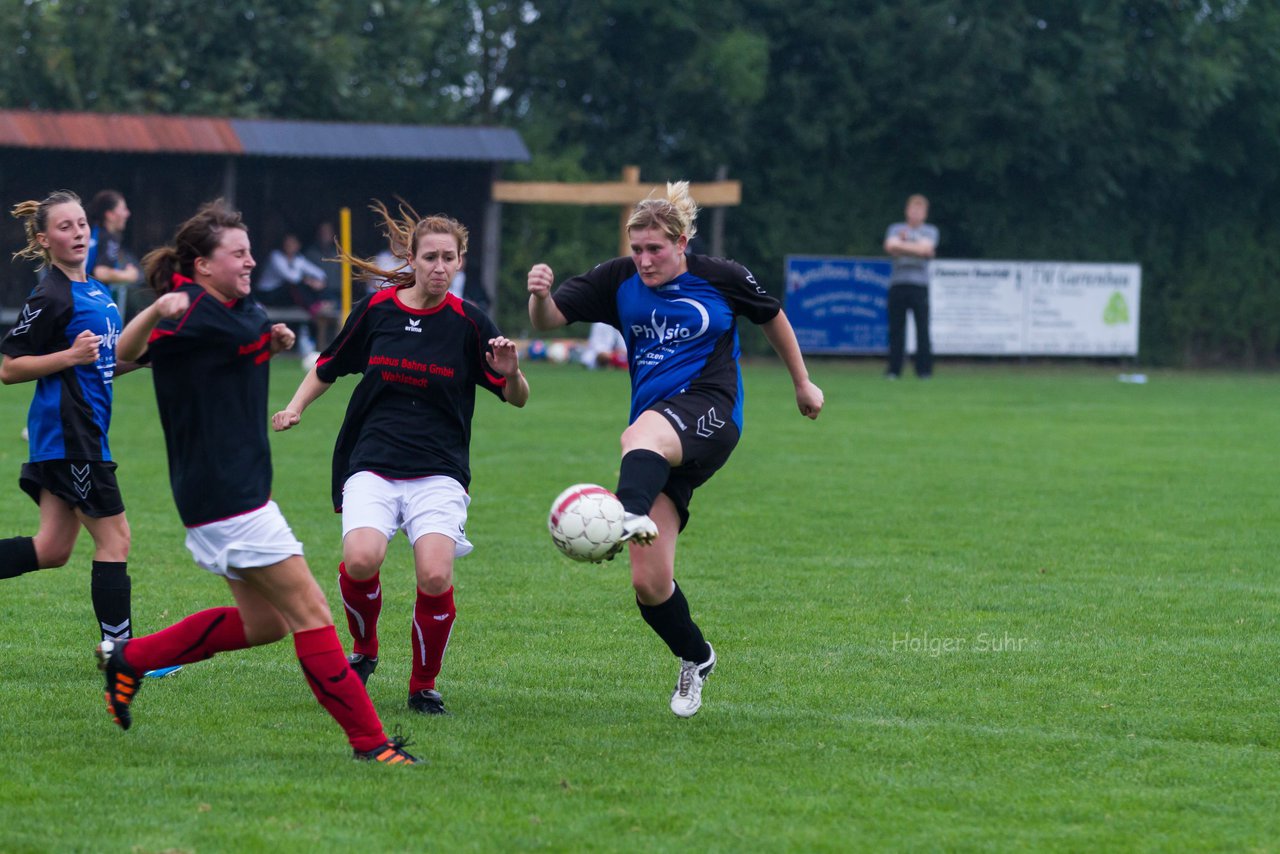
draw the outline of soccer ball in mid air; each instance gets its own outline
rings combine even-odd
[[[599,562],[613,557],[619,549],[623,533],[624,508],[612,492],[602,486],[583,483],[568,487],[553,501],[548,518],[548,529],[557,548],[568,557],[582,562]]]

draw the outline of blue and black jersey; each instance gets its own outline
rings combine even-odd
[[[98,359],[94,364],[77,365],[38,379],[28,416],[30,462],[69,460],[111,461],[108,436],[112,408],[116,345],[121,328],[121,317],[109,289],[92,278],[79,282],[71,281],[59,268],[51,267],[28,297],[15,324],[0,343],[0,353],[7,357],[42,356],[67,349],[85,329],[102,336]]]
[[[588,273],[568,279],[555,290],[553,300],[567,321],[606,322],[621,331],[627,345],[632,385],[631,422],[658,401],[697,387],[709,387],[733,397],[733,421],[741,432],[743,425],[743,396],[736,317],[741,316],[758,325],[769,322],[782,310],[779,301],[759,286],[749,271],[735,262],[701,255],[687,255],[688,271],[662,286],[651,288],[644,284],[631,257],[624,257],[600,264]]]
[[[124,266],[122,262],[122,247],[120,235],[112,233],[99,224],[91,229],[89,246],[86,258],[86,270],[90,276],[97,266],[106,266],[113,269],[120,269]]]
[[[186,526],[193,527],[243,514],[264,506],[271,497],[272,467],[267,431],[271,322],[261,307],[249,297],[224,303],[188,279],[175,276],[176,289],[190,297],[190,308],[179,318],[162,320],[153,331],[142,360],[151,364],[156,397],[167,448],[171,487],[180,518]]]

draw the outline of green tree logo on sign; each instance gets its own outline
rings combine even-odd
[[[1103,320],[1106,325],[1120,325],[1129,323],[1129,312],[1126,301],[1119,291],[1113,293],[1103,313]]]

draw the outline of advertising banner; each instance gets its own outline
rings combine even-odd
[[[1141,265],[1126,264],[945,259],[930,264],[930,325],[934,352],[940,355],[1117,357],[1138,355]],[[891,265],[887,259],[792,256],[787,259],[787,287],[785,307],[804,353],[871,354],[887,352],[887,289]],[[913,339],[909,329],[908,350]]]
[[[887,259],[874,259],[839,257],[789,256],[786,260],[786,290],[784,308],[798,338],[803,352],[818,354],[874,354],[887,351],[887,307],[886,296],[891,265]]]

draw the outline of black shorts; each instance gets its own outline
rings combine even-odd
[[[24,463],[18,484],[38,504],[43,489],[93,518],[105,518],[123,513],[125,509],[115,474],[117,463],[101,461],[51,460]]]
[[[662,491],[672,499],[680,516],[682,531],[689,521],[689,504],[694,490],[703,484],[726,463],[740,439],[740,433],[732,418],[734,400],[729,395],[708,390],[694,389],[656,403],[648,409],[665,417],[679,434],[682,450],[682,464],[673,467]]]

